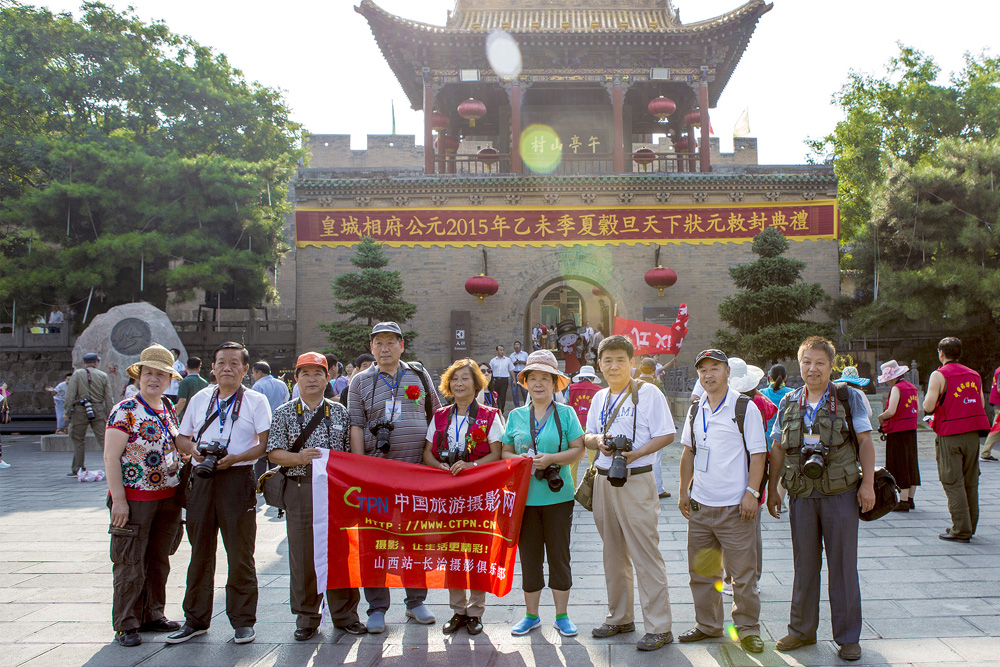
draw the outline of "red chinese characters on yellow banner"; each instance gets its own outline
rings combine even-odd
[[[531,462],[523,457],[464,469],[458,476],[432,467],[322,450],[322,458],[313,461],[314,554],[319,590],[361,587],[455,588],[487,591],[502,597],[511,590],[518,535],[528,490]]]
[[[640,207],[541,209],[517,208],[481,209],[355,209],[345,210],[301,208],[296,210],[296,246],[350,246],[367,236],[392,246],[479,246],[599,244],[744,242],[767,228],[775,228],[792,240],[836,239],[840,233],[836,200],[791,203],[645,208]]]

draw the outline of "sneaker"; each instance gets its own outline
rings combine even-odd
[[[657,650],[670,643],[672,643],[673,639],[672,633],[668,631],[665,633],[646,633],[642,639],[636,645],[637,650],[642,651],[652,651]]]
[[[520,636],[525,635],[536,628],[540,627],[541,623],[540,618],[530,618],[526,616],[511,628],[511,634],[514,636]]]
[[[236,627],[234,635],[234,642],[238,644],[243,644],[253,642],[255,638],[255,631],[253,626],[237,628]]]
[[[190,626],[185,623],[178,632],[171,634],[166,637],[165,642],[169,644],[178,644],[183,643],[193,638],[193,637],[207,633],[208,628],[197,629]]]
[[[382,611],[375,611],[370,613],[366,624],[367,632],[374,634],[379,634],[385,631],[385,613]]]
[[[181,629],[181,624],[176,621],[170,621],[165,618],[161,618],[157,620],[141,624],[139,628],[139,632],[175,632]]]
[[[592,636],[596,638],[607,638],[622,633],[631,633],[635,631],[635,625],[633,621],[629,623],[617,625],[605,624],[592,630]]]
[[[352,635],[363,635],[368,633],[367,627],[363,624],[357,621],[356,621],[348,625],[336,628]]]
[[[554,626],[562,636],[569,637],[575,637],[578,633],[578,628],[567,618],[560,618],[555,621]]]
[[[142,644],[142,640],[138,630],[128,630],[130,631],[116,632],[116,639],[119,644],[124,647],[134,647]]]
[[[0,461],[0,469],[6,469],[11,467],[11,464],[8,463],[3,461]]]
[[[415,607],[407,610],[404,615],[408,618],[412,618],[421,624],[426,625],[434,624],[436,621],[434,614],[422,603]]]

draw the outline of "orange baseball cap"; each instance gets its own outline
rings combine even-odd
[[[296,371],[305,366],[317,366],[322,367],[325,371],[329,372],[327,361],[324,355],[314,352],[308,352],[299,356],[297,360],[295,369]]]

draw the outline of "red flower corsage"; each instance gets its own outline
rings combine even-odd
[[[481,427],[476,427],[467,433],[466,439],[469,444],[480,444],[486,441],[487,436],[485,430]]]
[[[405,393],[406,397],[414,402],[415,406],[419,406],[420,399],[424,397],[425,393],[421,391],[420,387],[415,385],[411,385],[406,388]]]

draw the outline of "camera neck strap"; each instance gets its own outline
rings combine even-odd
[[[611,427],[614,422],[621,407],[624,402],[622,395],[625,391],[624,389],[616,399],[614,408],[605,422],[604,419],[604,410],[602,410],[602,435],[606,436]],[[634,380],[630,380],[627,389],[631,389],[631,396],[633,404],[633,417],[632,438],[634,443],[636,433],[638,406],[638,383]],[[611,391],[609,387],[605,403],[606,407],[610,397]]]
[[[323,403],[318,407],[310,420],[303,429],[305,406],[300,397],[296,402],[296,418],[299,429],[299,434],[289,449],[289,453],[298,453],[309,439],[321,421],[325,421],[326,427],[328,444],[332,447],[331,420],[331,408],[329,400],[324,398]],[[281,474],[286,475],[291,467],[283,466],[280,469]]]
[[[199,442],[207,429],[216,419],[220,419],[220,438],[224,429],[226,417],[222,415],[225,406],[225,414],[231,415],[232,423],[228,444],[232,437],[232,430],[238,418],[243,398],[244,388],[241,384],[235,393],[229,398],[224,401],[219,402],[219,389],[217,388],[213,391],[211,399],[206,409],[205,420],[197,435],[195,442]]]
[[[836,414],[838,395],[838,391],[832,383],[828,383],[826,391],[814,409],[808,404],[808,388],[803,386],[799,401],[799,406],[800,412],[804,426],[812,433],[814,422],[824,398],[827,398],[827,410],[832,420]]]
[[[529,423],[532,446],[537,455],[538,452],[537,443],[537,438],[539,434],[546,426],[550,417],[554,417],[559,439],[557,453],[562,451],[563,443],[563,433],[556,403],[553,398],[540,424],[536,419],[534,415],[534,404],[530,404],[529,417]]]

